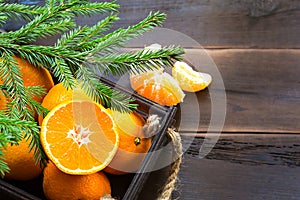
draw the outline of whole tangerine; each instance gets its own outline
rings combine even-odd
[[[62,199],[67,200],[81,199],[82,200],[99,200],[101,197],[106,196],[111,194],[111,188],[109,180],[103,172],[100,172],[88,175],[70,175],[65,173],[61,171],[50,161],[44,169],[43,186],[43,190],[45,195],[47,199],[52,200]]]
[[[33,179],[37,177],[41,174],[42,170],[43,169],[39,166],[40,165],[35,163],[34,158],[34,152],[29,150],[29,140],[24,139],[20,141],[18,145],[13,145],[7,144],[9,145],[5,148],[3,150],[5,161],[10,169],[10,171],[4,175],[6,179],[17,180],[28,180]]]

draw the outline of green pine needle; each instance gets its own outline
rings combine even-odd
[[[12,4],[0,3],[0,24],[4,24],[7,19],[18,19],[31,20],[33,15],[34,16],[41,14],[44,10],[43,8],[36,6],[32,6],[20,4]]]
[[[98,57],[94,57],[93,63],[92,68],[93,67],[101,74],[107,75],[110,73],[120,76],[126,73],[131,73],[136,74],[144,72],[150,69],[158,69],[162,67],[172,67],[173,63],[172,59],[177,60],[181,60],[180,54],[181,56],[184,52],[183,48],[179,47],[175,47],[171,46],[172,47],[164,47],[155,51],[151,50],[143,49],[139,51],[116,54],[107,54],[106,56]]]
[[[10,170],[5,161],[5,156],[2,150],[4,148],[6,148],[9,143],[12,143],[11,137],[13,136],[10,135],[0,134],[0,177],[4,177],[5,173],[9,172],[9,170]]]
[[[29,145],[30,151],[34,151],[34,156],[36,163],[41,163],[39,164],[44,165],[46,160],[46,156],[39,141],[39,128],[36,122],[24,120],[20,120],[19,118],[12,118],[0,113],[0,133],[1,131],[0,138],[0,174],[2,175],[9,170],[5,162],[5,156],[3,153],[2,149],[6,147],[9,143],[17,145],[19,141],[25,138],[29,141]]]
[[[94,42],[97,38],[101,37],[103,32],[109,30],[109,29],[113,23],[114,22],[119,19],[116,15],[110,15],[104,19],[100,21],[95,25],[91,27],[87,27],[87,26],[77,28],[70,32],[63,35],[62,35],[61,39],[59,39],[56,45],[57,46],[68,46],[68,47],[78,51],[87,51],[93,49],[92,44],[91,46],[85,45],[88,42]]]
[[[78,70],[76,75],[77,79],[82,86],[83,90],[85,90],[88,96],[89,96],[95,101],[102,104],[106,107],[121,111],[122,112],[129,112],[135,110],[138,106],[130,103],[134,101],[133,100],[133,99],[127,97],[123,94],[119,92],[113,90],[99,81],[99,78],[90,68],[86,67],[82,67],[82,68]]]
[[[161,26],[166,17],[166,15],[162,13],[157,12],[155,13],[151,13],[143,20],[137,24],[132,26],[127,27],[126,29],[122,28],[119,29],[102,37],[90,42],[85,43],[83,46],[86,47],[92,47],[95,49],[91,52],[94,54],[99,54],[99,56],[101,56],[114,52],[116,47],[122,47],[122,45],[126,44],[127,41],[143,34],[144,33],[149,31],[158,26]]]

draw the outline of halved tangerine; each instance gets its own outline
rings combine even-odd
[[[176,105],[181,102],[182,102],[185,95],[181,89],[177,81],[170,75],[162,70],[154,70],[156,71],[151,71],[135,75],[131,75],[130,78],[131,87],[139,94],[161,105],[166,106],[172,106]]]
[[[43,121],[41,128],[41,142],[46,153],[50,160],[62,171],[69,174],[90,174],[101,170],[107,166],[114,156],[118,148],[119,141],[119,137],[115,129],[115,125],[112,118],[105,108],[99,104],[89,101],[69,101],[58,105],[50,111]]]

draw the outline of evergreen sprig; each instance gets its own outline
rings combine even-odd
[[[5,23],[7,19],[20,19],[31,20],[33,15],[34,16],[40,14],[43,12],[43,8],[42,7],[19,4],[15,4],[17,3],[12,4],[0,3],[0,24],[1,24]]]
[[[9,145],[18,145],[18,142],[23,139],[29,140],[29,148],[34,151],[34,155],[36,162],[41,164],[45,164],[45,160],[46,156],[43,151],[41,145],[39,141],[39,128],[36,122],[27,120],[22,120],[0,113],[0,150],[1,148],[0,154],[1,158],[4,158],[4,159],[0,159],[0,175],[3,176],[9,169],[5,162],[5,155],[3,153],[2,149],[7,147]]]
[[[155,51],[143,50],[132,52],[120,53],[117,49],[123,46],[127,41],[155,28],[162,25],[167,15],[158,12],[150,13],[145,19],[134,25],[107,33],[118,18],[118,11],[119,5],[114,2],[90,2],[86,0],[46,0],[44,6],[33,6],[18,4],[7,4],[0,0],[0,24],[4,24],[9,19],[25,19],[26,23],[18,30],[0,33],[0,88],[3,94],[9,101],[7,109],[0,113],[0,173],[3,174],[7,170],[1,149],[8,144],[14,144],[21,140],[23,131],[26,138],[30,140],[30,149],[34,151],[36,162],[45,160],[45,155],[41,147],[38,134],[39,129],[34,118],[35,113],[45,115],[48,111],[31,97],[41,95],[44,91],[39,87],[25,87],[20,70],[17,65],[14,56],[27,60],[35,66],[47,68],[58,81],[63,83],[66,88],[74,88],[79,81],[86,93],[96,101],[120,111],[130,111],[136,109],[136,104],[131,104],[133,100],[114,90],[102,83],[96,74],[102,73],[106,74],[122,75],[126,73],[136,73],[164,66],[171,66],[174,59],[179,60],[184,52],[182,48],[170,46]],[[88,16],[106,13],[106,17],[94,25],[80,27],[76,25],[75,16]],[[35,44],[37,39],[56,35],[62,35],[52,47]]]
[[[29,100],[31,97],[26,94],[26,89],[25,89],[23,80],[21,74],[22,74],[20,69],[17,65],[16,60],[15,60],[5,52],[2,52],[1,58],[2,64],[1,68],[0,73],[1,80],[4,80],[2,85],[4,89],[2,89],[2,93],[9,99],[12,101],[9,104],[11,108],[7,113],[9,115],[18,115],[18,118],[22,118],[32,120],[34,120],[34,118],[32,110],[26,108],[29,104]]]
[[[115,48],[118,47],[123,47],[122,45],[126,44],[127,41],[153,29],[155,27],[162,25],[162,22],[166,19],[166,15],[162,13],[157,12],[155,13],[151,13],[143,20],[135,25],[127,27],[128,28],[121,28],[113,32],[108,34],[101,38],[88,42],[82,45],[85,47],[93,48],[92,53],[100,55],[98,56],[106,55],[104,54],[115,52]]]
[[[178,56],[181,55],[182,49],[181,47],[176,47],[170,46],[172,47],[164,47],[161,49],[155,50],[143,49],[135,52],[131,52],[116,54],[117,53],[111,54],[107,54],[103,56],[95,57],[94,64],[90,66],[92,67],[102,74],[107,75],[111,73],[118,76],[122,75],[128,72],[135,74],[141,73],[146,71],[150,69],[158,69],[164,66],[172,66],[173,60],[179,60],[182,58]]]

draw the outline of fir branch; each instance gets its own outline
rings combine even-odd
[[[110,15],[104,19],[100,21],[95,25],[91,27],[84,26],[83,28],[79,27],[69,32],[70,33],[63,34],[56,44],[56,46],[67,46],[75,50],[84,51],[90,50],[90,46],[85,49],[81,48],[85,43],[91,41],[91,42],[97,38],[101,37],[103,32],[109,30],[109,29],[113,23],[115,21],[119,19],[116,15]]]
[[[0,177],[4,177],[5,173],[9,172],[10,169],[9,168],[6,162],[5,161],[5,156],[2,150],[2,149],[7,147],[7,143],[8,144],[12,142],[11,139],[10,141],[11,137],[10,135],[6,135],[1,133],[0,136]]]
[[[126,29],[121,28],[113,32],[108,34],[101,38],[99,38],[91,42],[88,42],[82,45],[81,48],[93,48],[92,54],[97,54],[102,53],[99,55],[104,55],[115,51],[114,47],[122,47],[127,41],[140,35],[146,32],[151,30],[155,27],[162,25],[162,22],[166,19],[166,15],[162,13],[157,12],[155,13],[151,13],[143,20],[135,25],[127,27]]]
[[[31,121],[25,120],[21,120],[18,118],[12,118],[3,114],[0,113],[0,130],[1,134],[0,135],[4,135],[6,139],[1,140],[3,139],[0,138],[0,143],[1,147],[7,146],[3,143],[19,144],[17,143],[24,138],[31,141],[29,141],[29,147],[30,151],[34,151],[34,158],[36,163],[45,164],[46,160],[46,156],[39,141],[39,128],[35,121]],[[0,165],[0,173],[2,173],[3,169]],[[2,148],[0,150],[3,156]]]
[[[86,3],[89,1],[83,1],[82,3],[78,3],[76,6],[72,6],[70,9],[76,16],[81,15],[89,16],[93,14],[96,14],[108,12],[117,12],[117,10],[119,7],[119,5],[113,2],[104,2],[90,3]]]
[[[33,99],[34,97],[39,98],[44,95],[46,94],[46,89],[40,86],[29,86],[25,88],[25,93],[26,91],[27,96],[31,97],[33,97],[29,99],[29,109],[31,110],[38,115],[45,117],[49,110],[43,107],[40,103]]]
[[[91,15],[97,13],[101,13],[111,11],[116,11],[116,8],[118,8],[118,5],[114,3],[89,3],[85,0],[80,1],[60,1],[59,5],[53,6],[59,2],[57,1],[53,1],[47,2],[48,7],[40,8],[38,10],[41,14],[37,16],[31,21],[20,29],[12,33],[8,33],[1,36],[10,37],[12,42],[17,43],[27,44],[35,41],[36,39],[61,33],[64,31],[68,30],[72,27],[75,27],[75,22],[71,19],[75,16],[80,15]]]
[[[77,79],[82,86],[83,90],[86,91],[87,95],[93,99],[95,101],[104,105],[105,107],[112,108],[119,111],[124,112],[129,112],[135,110],[137,105],[132,103],[134,100],[125,96],[125,95],[119,92],[115,91],[106,85],[99,81],[99,79],[91,69],[87,67],[83,67],[77,71],[76,75]]]
[[[56,78],[57,77],[59,82],[63,82],[64,86],[67,88],[74,88],[74,87],[76,84],[76,82],[72,73],[72,72],[69,67],[65,61],[66,60],[56,58],[55,61],[52,66],[52,69],[54,69],[53,74]]]
[[[62,46],[50,46],[30,45],[13,45],[14,50],[18,52],[21,55],[30,55],[34,57],[40,61],[47,61],[44,63],[48,64],[47,60],[51,62],[55,61],[54,58],[60,58],[70,62],[76,62],[77,64],[82,63],[89,52],[72,51],[70,48]],[[9,45],[6,46],[9,48]],[[40,59],[37,57],[41,57]],[[41,65],[37,65],[35,66],[39,66]]]
[[[15,123],[9,123],[12,121],[20,121],[19,119],[15,118],[11,118],[5,115],[1,112],[0,115],[0,130],[1,134],[0,135],[4,135],[6,139],[6,141],[4,141],[0,140],[2,142],[0,142],[2,147],[6,147],[8,143],[9,144],[18,144],[19,141],[22,140],[24,135],[23,136],[22,131],[18,125],[15,126]],[[12,120],[13,119],[15,120]]]
[[[62,35],[60,39],[58,39],[55,45],[55,46],[59,47],[60,46],[67,46],[71,48],[72,48],[81,40],[85,37],[85,33],[88,31],[89,27],[85,26],[83,27],[79,27],[68,32]]]
[[[34,112],[35,111],[36,114],[43,117],[44,118],[49,112],[49,110],[44,107],[38,102],[32,99],[29,100],[31,107],[31,108]]]
[[[46,91],[44,87],[40,86],[29,86],[25,87],[25,92],[27,96],[39,98],[43,95],[46,95]]]
[[[26,44],[33,42],[38,38],[42,38],[44,37],[53,35],[58,34],[71,28],[75,26],[75,22],[71,20],[72,15],[69,14],[71,13],[66,12],[62,12],[54,14],[53,12],[56,12],[57,9],[52,9],[54,10],[48,13],[44,13],[36,17],[30,22],[16,31],[15,32],[6,34],[6,35],[10,34],[11,36],[11,40],[13,43],[17,43]],[[60,16],[62,13],[65,15],[64,17]]]
[[[173,67],[173,60],[180,60],[181,56],[184,52],[183,48],[170,46],[166,47],[156,50],[151,50],[145,49],[138,51],[134,52],[130,52],[119,54],[109,54],[105,56],[100,57],[93,57],[93,63],[97,63],[89,66],[93,67],[102,74],[107,74],[111,73],[114,75],[120,76],[128,72],[136,74],[144,72],[150,69],[158,69],[162,67]]]
[[[45,166],[47,157],[40,142],[40,130],[38,126],[36,125],[37,126],[32,126],[27,129],[28,130],[23,132],[25,132],[25,137],[27,141],[30,140],[29,143],[29,147],[31,149],[29,150],[34,152],[34,159],[36,164],[40,164],[40,166]]]
[[[29,97],[26,95],[24,83],[22,78],[22,74],[19,67],[17,65],[16,61],[9,55],[5,52],[3,52],[1,58],[1,64],[0,77],[3,81],[4,79],[3,85],[5,86],[5,90],[1,90],[5,93],[10,97],[11,101],[8,105],[8,107],[12,109],[7,111],[8,114],[12,115],[17,114],[14,112],[18,112],[19,118],[29,119],[33,119],[33,115],[31,110],[27,109],[28,101]]]
[[[87,52],[72,51],[66,47],[41,46],[37,45],[7,45],[3,44],[2,46],[6,47],[6,49],[14,49],[20,56],[28,61],[35,66],[44,67],[51,71],[54,76],[67,87],[73,88],[75,86],[74,77],[74,73],[84,60]],[[76,69],[71,69],[72,66]]]
[[[18,4],[12,4],[0,3],[0,23],[2,24],[8,19],[18,19],[31,20],[33,16],[41,14],[44,10],[42,7],[34,6],[30,5]]]

